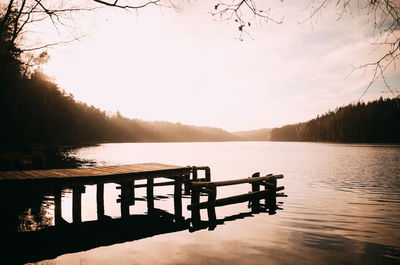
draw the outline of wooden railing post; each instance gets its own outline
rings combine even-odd
[[[210,189],[208,196],[208,205],[207,210],[210,224],[214,224],[216,223],[216,219],[215,204],[217,193],[216,185],[214,183],[210,183],[208,187],[209,191]]]
[[[197,167],[195,166],[193,166],[192,169],[192,179],[193,181],[197,181],[198,177],[197,171]]]
[[[259,199],[258,198],[254,198],[251,202],[251,207],[252,211],[259,211],[260,205]],[[256,192],[260,191],[260,182],[254,182],[250,185],[252,185],[252,192]],[[252,175],[252,178],[256,178],[260,177],[260,172],[257,172]]]
[[[121,217],[124,218],[129,217],[130,213],[129,204],[129,184],[126,182],[122,182],[124,183],[120,183],[121,187],[121,198],[120,202],[121,210]]]
[[[275,214],[276,210],[276,196],[277,184],[277,180],[276,178],[272,178],[269,182],[271,185],[266,186],[266,190],[268,187],[268,191],[266,197],[266,206],[269,210],[269,214]]]
[[[184,184],[184,194],[186,195],[190,195],[190,175],[185,175],[183,176]]]
[[[206,167],[205,172],[205,178],[207,182],[210,182],[211,180],[211,175],[210,168],[208,167]]]
[[[104,219],[104,184],[102,183],[98,183],[96,189],[96,193],[97,211],[97,216],[98,220],[100,220]]]
[[[154,208],[154,179],[152,177],[148,177],[147,180],[147,201],[148,213],[150,213]]]
[[[73,196],[72,200],[73,208],[73,223],[80,223],[82,222],[81,209],[81,196],[85,191],[85,186],[74,186],[73,189]]]
[[[57,187],[55,191],[54,199],[55,207],[54,212],[55,210],[54,216],[55,214],[55,224],[56,226],[62,224],[63,224],[62,213],[62,189],[61,187]]]
[[[198,186],[192,186],[192,192],[191,201],[191,205],[197,205],[200,201],[200,187]],[[191,215],[192,223],[196,224],[197,223],[200,221],[200,210],[199,208],[195,208],[191,210]]]
[[[177,176],[175,180],[174,193],[174,206],[175,216],[175,220],[178,221],[182,219],[182,176]]]
[[[132,179],[129,183],[129,199],[130,205],[135,205],[135,189],[134,185],[135,181],[133,180]]]

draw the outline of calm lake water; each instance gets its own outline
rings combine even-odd
[[[271,142],[225,142],[221,143],[139,143],[105,144],[76,150],[73,155],[81,159],[95,160],[98,165],[118,165],[135,163],[154,162],[177,165],[210,166],[212,180],[224,180],[247,177],[258,171],[263,175],[271,173],[284,175],[284,179],[278,179],[278,186],[285,186],[284,192],[288,197],[277,198],[280,209],[274,216],[264,213],[250,215],[247,203],[238,204],[216,208],[217,219],[225,219],[224,224],[218,226],[212,231],[205,229],[194,232],[184,231],[169,233],[109,246],[95,248],[87,251],[62,255],[55,259],[43,261],[36,264],[228,264],[400,264],[400,145],[369,145]],[[82,197],[83,209],[82,220],[96,220],[96,188],[88,185]],[[116,202],[119,192],[114,185],[108,184],[105,188],[105,214],[116,218],[120,217],[120,207]],[[172,187],[156,187],[154,194],[159,196],[154,205],[173,213]],[[218,188],[218,198],[248,192],[250,184]],[[63,218],[71,222],[71,193],[65,193],[63,199]],[[146,201],[139,201],[130,208],[131,213],[146,213]],[[48,202],[42,207],[52,223],[52,204]],[[184,217],[189,218],[191,214],[185,209],[191,199],[183,198]],[[145,188],[137,192],[136,197],[145,197]],[[201,212],[203,219],[207,217],[207,211]]]

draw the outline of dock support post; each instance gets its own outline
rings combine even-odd
[[[105,214],[104,209],[104,184],[102,183],[98,183],[96,189],[97,187],[96,193],[97,211],[97,216],[98,220],[100,220],[104,219]]]
[[[258,198],[254,198],[253,200],[252,198],[251,207],[252,211],[255,212],[259,211],[260,207],[260,203]],[[254,182],[250,185],[252,185],[252,192],[256,192],[260,191],[260,183],[258,182]],[[252,175],[252,178],[255,178],[260,177],[260,172],[257,172]]]
[[[148,177],[150,178],[147,178],[147,201],[148,213],[150,213],[154,208],[154,179],[152,177]]]
[[[175,215],[175,219],[178,220],[182,219],[182,176],[178,176],[175,178],[174,193],[174,205]]]
[[[120,183],[121,187],[121,199],[120,203],[121,209],[121,217],[124,218],[129,217],[130,213],[129,206],[129,193],[130,195],[129,188],[129,184],[126,182],[122,182],[124,183]]]
[[[190,195],[190,175],[184,175],[183,179],[184,181],[184,195]]]
[[[277,184],[277,180],[278,179],[274,178],[269,181],[272,185],[266,186],[266,190],[268,186],[268,191],[266,196],[266,200],[265,202],[266,206],[269,210],[269,214],[275,214],[276,212],[276,194]]]
[[[197,167],[195,166],[193,166],[192,169],[192,179],[193,181],[197,181],[198,177],[197,171]]]
[[[84,193],[85,189],[85,187],[83,186],[74,186],[72,190],[73,190],[73,199],[72,197],[73,203],[72,201],[73,207],[73,223],[80,223],[82,222],[81,209],[81,201],[82,193]]]
[[[135,182],[133,179],[130,183],[130,188],[129,186],[130,192],[130,205],[135,205],[135,188],[134,186]]]
[[[55,210],[54,216],[55,214],[55,224],[56,226],[61,224],[63,223],[62,214],[62,189],[61,187],[57,187],[55,191],[54,199],[55,207],[54,212]]]
[[[192,188],[191,205],[197,205],[200,201],[200,187],[198,186],[193,186]],[[192,222],[194,225],[200,222],[200,209],[196,207],[197,208],[195,208],[191,210],[191,216]]]
[[[209,219],[210,229],[211,229],[215,228],[216,224],[216,219],[215,204],[217,193],[216,185],[214,183],[210,183],[208,187],[209,190],[210,188],[210,192],[208,195],[208,205],[207,210]]]
[[[210,168],[208,167],[206,167],[205,172],[205,178],[207,182],[210,182],[211,180],[211,175]]]

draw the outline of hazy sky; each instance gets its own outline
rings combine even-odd
[[[194,1],[182,5],[183,9],[178,12],[166,9],[150,8],[140,10],[138,14],[107,9],[83,15],[75,21],[87,35],[79,42],[49,50],[52,59],[42,69],[54,78],[61,88],[73,94],[76,99],[109,111],[120,111],[123,116],[148,120],[162,120],[187,124],[213,126],[232,131],[239,130],[276,127],[291,123],[304,121],[342,105],[349,104],[361,96],[371,77],[367,72],[363,77],[361,70],[347,77],[353,67],[368,62],[377,55],[369,43],[373,28],[361,10],[337,21],[335,9],[324,10],[320,19],[313,23],[307,22],[298,24],[308,17],[310,9],[305,9],[309,1],[272,2],[272,15],[278,19],[284,17],[283,24],[278,25],[271,22],[254,26],[250,36],[243,41],[238,41],[239,32],[234,22],[221,21],[207,13],[213,9],[214,1]],[[388,96],[381,82],[377,82],[362,99],[366,101],[381,96]],[[390,84],[399,89],[400,74],[394,69],[388,72]]]

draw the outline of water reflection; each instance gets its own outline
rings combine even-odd
[[[7,245],[4,250],[6,260],[12,260],[13,264],[23,264],[27,262],[36,262],[55,258],[64,254],[84,251],[103,246],[107,246],[119,243],[129,242],[158,235],[172,233],[186,230],[190,232],[194,232],[205,229],[213,230],[218,226],[235,220],[247,218],[262,213],[275,214],[275,210],[282,210],[282,208],[269,206],[262,204],[255,206],[249,203],[248,207],[251,211],[236,214],[217,219],[201,220],[194,220],[184,217],[177,218],[177,216],[161,209],[155,208],[148,209],[145,214],[123,214],[121,209],[121,218],[113,218],[104,214],[104,204],[101,214],[97,213],[97,220],[82,221],[74,216],[71,223],[62,218],[61,207],[61,198],[73,200],[76,187],[72,189],[72,196],[70,189],[60,189],[59,187],[37,186],[33,187],[12,187],[2,188],[1,193],[0,208],[2,212],[0,231],[2,235],[2,240],[6,241]],[[141,201],[147,201],[147,198],[138,197],[128,202],[132,205]],[[155,195],[154,199],[169,200],[172,204],[170,196]],[[81,187],[78,193],[84,193],[87,188]],[[116,201],[123,203],[123,197]],[[18,251],[18,255],[14,255],[15,251]]]
[[[217,208],[217,218],[227,225],[219,225],[211,233],[206,223],[204,228],[193,233],[184,230],[153,237],[61,256],[53,260],[47,260],[36,264],[72,265],[77,264],[115,265],[126,264],[145,265],[152,264],[165,265],[188,264],[266,264],[270,265],[299,264],[400,264],[400,162],[400,146],[378,146],[302,143],[254,142],[250,143],[191,143],[149,144],[106,144],[95,147],[79,149],[76,155],[81,159],[95,160],[101,165],[131,164],[152,161],[181,165],[209,165],[212,169],[213,180],[217,181],[246,176],[255,169],[267,170],[261,173],[279,172],[286,175],[282,182],[289,197],[281,200],[285,203],[284,210],[275,215],[250,213],[246,203]],[[83,197],[82,221],[93,221],[97,218],[95,187],[87,186]],[[115,202],[119,192],[113,187],[105,187],[105,201],[113,203],[105,206],[105,214],[114,218],[120,218],[120,207]],[[154,195],[160,199],[155,202],[155,207],[172,212],[170,195],[167,199],[158,195],[171,194],[173,190],[159,190],[155,188]],[[63,193],[63,218],[72,223],[72,193]],[[145,201],[137,201],[133,208],[135,213],[146,214],[145,190],[137,192],[135,197]],[[223,190],[219,193],[222,197],[249,191],[247,187]],[[191,199],[183,198],[183,214],[189,216],[185,206]],[[235,221],[224,220],[226,216],[236,216]],[[15,200],[16,196],[9,196],[7,201]],[[241,220],[239,212],[245,217]],[[47,212],[52,212],[51,205]]]
[[[52,191],[50,188],[43,187],[33,190],[26,188],[15,188],[7,187],[6,189],[2,188],[0,190],[0,207],[1,211],[0,228],[1,230],[22,232],[32,231],[36,231],[53,224],[52,210],[53,206]]]

